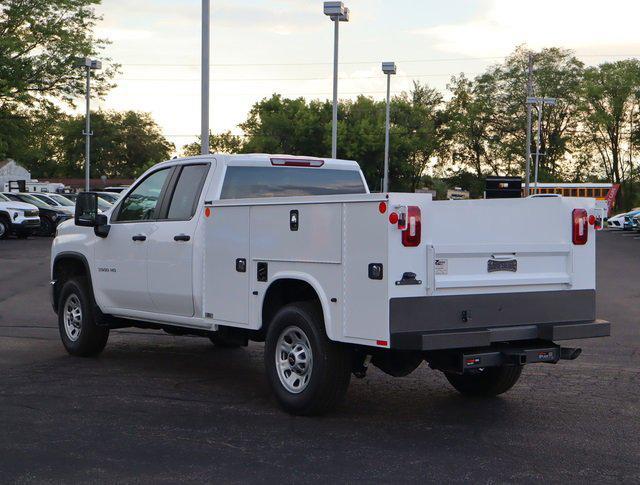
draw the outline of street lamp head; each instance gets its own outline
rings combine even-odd
[[[382,70],[384,74],[391,75],[395,75],[396,73],[396,66],[395,62],[383,62],[382,65]]]
[[[349,21],[349,8],[345,7],[343,1],[325,1],[324,4],[324,14],[330,17],[333,21],[337,20],[345,22]]]
[[[75,63],[76,67],[82,67],[89,68],[93,70],[98,70],[102,68],[102,64],[101,61],[89,58],[90,57],[80,57],[82,58],[77,58]]]

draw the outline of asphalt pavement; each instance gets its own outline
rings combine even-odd
[[[292,417],[280,411],[270,393],[264,375],[261,344],[235,350],[215,349],[206,338],[170,336],[162,332],[128,329],[113,331],[106,349],[98,358],[85,359],[68,356],[60,343],[56,317],[51,310],[48,294],[50,238],[0,240],[0,483],[139,482],[375,482],[580,483],[640,483],[640,240],[631,235],[603,231],[598,237],[598,317],[612,321],[612,337],[566,343],[584,348],[581,357],[575,361],[527,366],[519,383],[503,397],[485,400],[464,398],[455,392],[441,375],[424,365],[406,378],[392,378],[373,368],[363,380],[353,379],[344,408],[323,418]]]

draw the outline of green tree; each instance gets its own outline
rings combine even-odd
[[[93,9],[101,0],[4,0],[0,6],[0,108],[6,110],[17,106],[30,107],[42,103],[49,103],[54,99],[70,104],[84,93],[83,72],[76,67],[76,57],[95,56],[101,53],[106,44],[104,40],[94,38],[93,30],[99,18]],[[109,82],[118,66],[111,66],[95,73],[93,89],[96,94],[104,94],[111,86]]]
[[[632,173],[632,163],[625,155],[631,146],[632,126],[638,124],[638,106],[640,98],[640,63],[636,60],[624,60],[612,63],[605,63],[599,66],[588,68],[585,73],[583,115],[584,125],[582,132],[585,150],[590,148],[600,159],[607,179],[614,183],[621,183],[626,181]]]
[[[417,189],[421,178],[430,163],[440,154],[446,142],[447,133],[444,129],[445,114],[443,110],[443,97],[437,90],[414,81],[413,89],[394,98],[391,108],[392,129],[390,135],[394,141],[390,143],[390,151],[393,155],[394,164],[397,168],[396,177],[391,176],[394,172],[390,171],[390,183],[393,190],[403,189],[413,192]]]
[[[331,105],[328,101],[312,101],[308,103],[302,98],[292,99],[282,98],[280,94],[275,94],[270,98],[266,98],[256,103],[250,111],[247,120],[239,125],[244,133],[246,141],[242,150],[246,152],[282,153],[297,155],[306,155],[325,156],[330,154],[330,141]]]
[[[92,130],[94,134],[91,141],[91,165],[92,177],[106,176],[110,178],[125,178],[136,177],[153,164],[169,159],[175,147],[165,139],[158,126],[148,113],[130,111],[122,112],[100,111],[92,115]],[[84,125],[84,116],[73,116],[63,121],[60,126],[57,156],[59,161],[57,168],[59,173],[69,176],[82,174],[85,148],[84,139],[81,135]]]
[[[244,140],[242,136],[232,134],[229,130],[218,134],[210,134],[209,142],[209,153],[226,153],[231,154],[242,153],[244,148]],[[197,141],[184,146],[182,150],[184,156],[196,156],[201,154],[201,141]]]

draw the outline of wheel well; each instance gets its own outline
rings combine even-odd
[[[262,309],[262,329],[265,332],[273,317],[279,309],[286,305],[294,302],[305,301],[316,302],[322,315],[323,314],[321,302],[316,290],[308,283],[302,280],[292,279],[279,279],[272,283],[269,287],[264,297]]]
[[[66,281],[75,276],[83,276],[88,279],[91,292],[92,290],[90,276],[85,262],[79,257],[69,255],[71,256],[62,256],[55,260],[52,276],[55,283],[53,294],[53,302],[54,308],[57,313],[57,307],[59,292]]]

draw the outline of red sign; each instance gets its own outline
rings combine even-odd
[[[605,199],[607,203],[609,212],[610,213],[615,203],[616,196],[618,192],[620,185],[621,184],[613,184],[609,190],[607,194]]]

